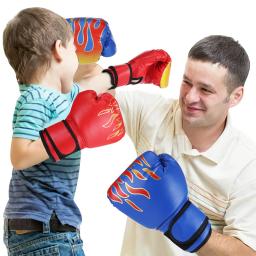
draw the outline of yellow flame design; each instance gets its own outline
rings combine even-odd
[[[113,102],[110,102],[107,108],[103,110],[101,110],[98,114],[98,116],[109,115],[110,113],[110,116],[108,120],[105,124],[102,125],[103,128],[108,128],[113,127],[112,131],[113,131],[107,138],[107,140],[114,139],[112,138],[117,137],[125,133],[122,123],[123,123],[121,117],[120,119],[120,114],[117,113],[118,112],[120,113],[120,109],[118,103],[115,101],[111,101]]]

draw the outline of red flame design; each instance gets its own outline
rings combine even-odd
[[[155,172],[150,170],[150,165],[143,156],[135,160],[135,162],[129,166],[127,170],[116,180],[110,188],[108,192],[108,198],[114,202],[123,204],[123,200],[134,209],[139,212],[143,212],[143,209],[142,209],[131,200],[129,199],[130,195],[137,196],[143,196],[150,200],[151,196],[149,191],[143,188],[134,187],[129,184],[125,181],[123,180],[126,176],[132,184],[134,182],[136,178],[140,180],[147,180],[147,177],[146,177],[138,170],[134,168],[134,163],[141,165],[139,166],[143,167],[145,167],[141,170],[150,176],[149,177],[155,180],[159,180],[161,179]],[[117,192],[114,193],[112,192],[112,188]],[[124,192],[124,188],[128,192],[128,193]]]
[[[127,190],[130,194],[137,195],[141,195],[149,199],[150,199],[150,194],[146,189],[142,188],[135,188],[131,186],[126,183],[125,182],[125,186]]]
[[[80,20],[84,18],[76,18],[78,19],[74,19],[74,42],[76,46],[77,50],[78,56],[82,63],[85,63],[94,62],[98,60],[101,54],[103,46],[100,40],[101,37],[106,25],[105,21],[103,20],[92,19],[91,23],[85,22],[84,26],[82,28],[81,25]],[[90,31],[92,36],[93,44],[93,50],[87,52],[83,49],[85,49],[88,42],[88,31]],[[82,43],[78,41],[78,36],[81,31],[83,35],[83,41]],[[95,27],[95,25],[99,20],[99,26]]]

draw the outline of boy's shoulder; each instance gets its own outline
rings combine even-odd
[[[21,94],[19,98],[22,102],[37,101],[44,101],[48,103],[48,104],[52,104],[54,102],[59,99],[67,99],[71,98],[71,100],[73,100],[80,90],[80,88],[78,84],[73,84],[71,91],[67,94],[63,94],[54,89],[45,88],[38,85],[32,85],[28,86],[24,85],[20,85],[20,94]]]
[[[20,95],[16,102],[15,111],[16,114],[21,111],[25,109],[25,110],[41,112],[46,114],[50,116],[54,116],[56,111],[54,101],[57,97],[56,95],[57,93],[53,91],[47,90],[39,86],[33,86],[35,85],[28,86],[24,85],[20,85]]]
[[[54,97],[51,96],[57,95],[57,92],[53,90],[49,90],[36,85],[27,86],[25,85],[21,85],[20,88],[20,96],[18,100],[19,101],[23,103],[26,103],[35,101],[39,101],[47,103],[47,102],[50,103],[54,101]]]
[[[22,109],[33,109],[36,111],[42,111],[53,117],[55,117],[60,114],[64,112],[66,109],[70,107],[74,99],[79,92],[79,86],[76,84],[74,84],[71,91],[67,94],[63,94],[56,90],[52,89],[45,88],[38,85],[32,85],[28,86],[24,85],[20,85],[20,96],[16,103],[15,112],[19,111]]]

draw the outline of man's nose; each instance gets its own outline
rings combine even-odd
[[[198,102],[200,99],[200,92],[196,89],[198,88],[192,87],[191,87],[185,96],[185,98],[188,104],[189,103]]]

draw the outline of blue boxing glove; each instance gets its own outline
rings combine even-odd
[[[88,18],[82,17],[80,18],[70,18],[66,19],[71,26],[72,30],[74,34],[74,43],[76,47],[78,59],[80,64],[85,64],[99,61],[100,56],[108,57],[113,56],[116,52],[116,45],[111,32],[108,24],[105,20],[98,18]]]
[[[151,151],[147,151],[137,158],[121,175],[111,186],[108,190],[108,197],[113,205],[133,220],[148,228],[160,230],[166,236],[179,247],[189,252],[194,252],[199,250],[207,241],[211,234],[211,226],[207,218],[203,212],[189,201],[186,181],[182,171],[178,163],[169,154],[163,154],[157,155]]]

